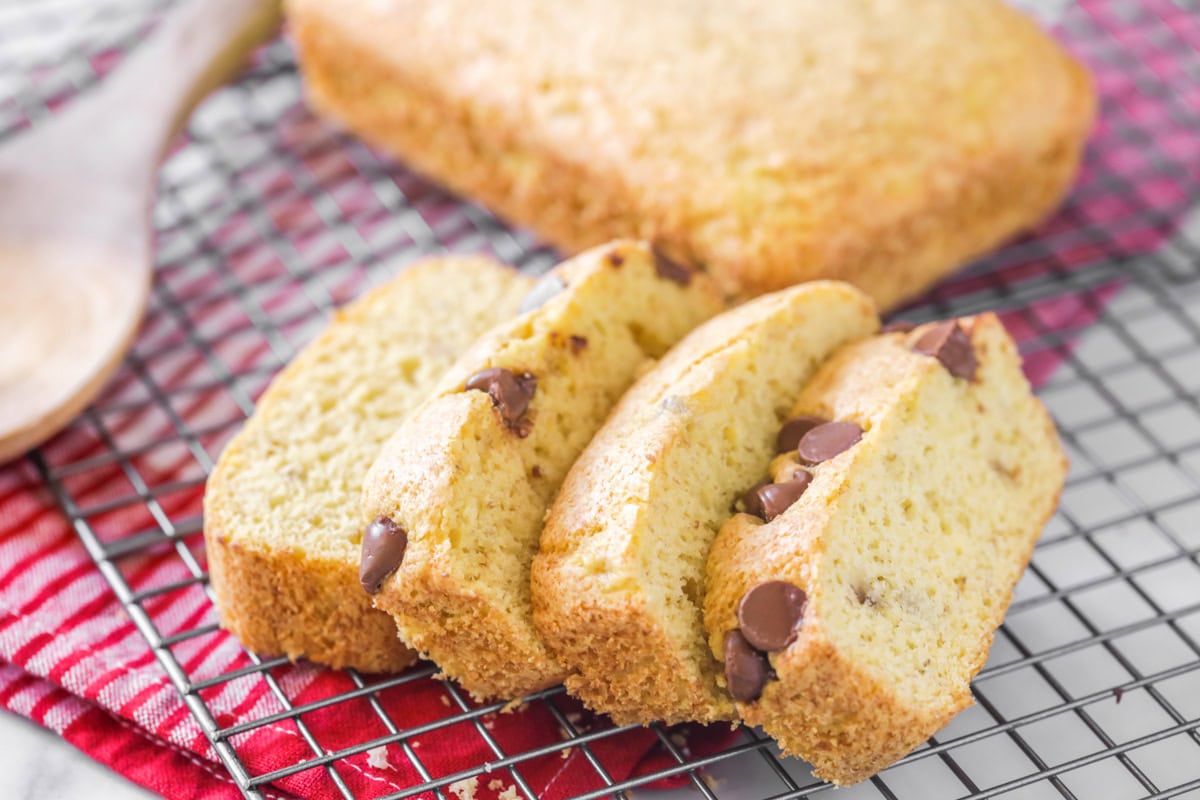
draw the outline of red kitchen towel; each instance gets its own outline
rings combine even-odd
[[[198,723],[85,549],[29,460],[0,468],[0,705],[55,731],[89,755],[169,798],[231,798],[241,796]],[[1092,65],[1105,107],[1074,201],[1033,238],[939,291],[950,294],[1153,252],[1165,242],[1195,199],[1194,165],[1200,163],[1200,130],[1185,123],[1200,107],[1200,86],[1186,77],[1200,72],[1200,21],[1169,0],[1145,0],[1132,21],[1122,16],[1125,4],[1091,0],[1069,10],[1064,36]],[[398,744],[336,760],[336,776],[319,767],[275,778],[261,788],[268,797],[339,798],[341,783],[357,796],[375,796],[495,761],[503,754],[542,752],[518,765],[521,776],[538,795],[555,799],[603,787],[595,762],[615,781],[677,764],[670,747],[697,755],[728,744],[730,732],[722,727],[672,730],[665,744],[653,730],[632,729],[563,750],[563,719],[586,734],[610,725],[585,713],[560,694],[545,702],[484,718],[479,725],[462,717],[458,697],[437,681],[421,677],[358,699],[314,708],[298,723],[279,717],[228,739],[251,775],[263,775],[315,757],[309,739],[328,752],[388,735],[381,712],[412,734],[408,753]],[[171,456],[147,446],[119,460],[94,425],[79,424],[44,448],[47,463],[77,466],[61,478],[75,503],[89,510],[88,523],[105,541],[124,541],[198,516],[202,488],[183,477],[185,464],[196,462],[187,449]],[[164,637],[213,624],[213,609],[188,563],[203,564],[202,542],[194,530],[184,530],[175,546],[140,550],[115,564],[135,592],[150,592],[140,605]],[[276,667],[269,682],[254,674],[213,682],[196,694],[223,729],[283,712],[281,695],[294,705],[316,703],[357,687],[349,675],[305,664]],[[1069,352],[1064,346],[1037,349],[1046,331],[1077,332],[1102,313],[1114,285],[1081,295],[1045,301],[1005,317],[1009,327],[1025,346],[1030,377],[1040,384]],[[205,419],[207,395],[201,390],[165,413],[150,403],[110,416],[107,435],[148,443],[180,439],[173,414],[194,421]],[[217,629],[171,643],[172,652],[193,684],[251,664],[235,640]],[[453,790],[485,799],[512,796],[513,775],[501,767]],[[105,396],[111,398],[139,367],[128,367]],[[1175,88],[1167,93],[1146,88],[1153,75]],[[1165,49],[1163,31],[1169,32],[1176,46]],[[374,192],[363,180],[359,192]]]

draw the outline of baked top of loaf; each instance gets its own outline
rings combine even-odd
[[[628,392],[570,472],[548,516],[532,575],[536,625],[550,648],[571,672],[565,682],[570,692],[620,723],[732,719],[735,708],[717,682],[720,665],[707,651],[702,615],[707,550],[737,494],[760,473],[773,449],[776,431],[804,383],[835,348],[847,341],[872,333],[879,325],[869,299],[845,283],[814,282],[760,298],[713,319],[688,335]]]
[[[1093,114],[1094,100],[1085,71],[1031,20],[1001,0],[875,0],[866,3],[819,0],[578,0],[568,3],[539,0],[348,0],[288,0],[290,14],[312,103],[418,168],[572,251],[619,236],[650,239],[678,260],[706,267],[730,294],[753,294],[816,278],[849,279],[887,308],[1048,213],[1068,186]]]
[[[483,258],[451,257],[415,265],[336,313],[332,322],[277,375],[242,429],[226,446],[209,480],[205,496],[205,531],[212,580],[221,622],[253,650],[371,671],[400,670],[414,658],[399,640],[390,617],[374,609],[358,584],[359,546],[363,522],[359,503],[363,478],[383,441],[433,388],[449,366],[484,331],[514,314],[532,282],[509,268]]]
[[[960,320],[970,349],[939,358],[928,355],[935,325],[847,344],[822,367],[800,396],[792,415],[812,415],[862,427],[861,440],[811,468],[812,483],[791,506],[769,522],[741,512],[722,527],[709,555],[706,619],[712,653],[723,658],[729,632],[745,627],[747,610],[738,608],[750,590],[768,581],[786,581],[807,595],[790,643],[768,653],[776,678],[761,684],[761,698],[737,704],[745,721],[770,733],[785,751],[810,760],[818,776],[844,785],[865,779],[921,744],[971,701],[969,682],[981,666],[1042,528],[1053,511],[1065,477],[1066,462],[1053,422],[1024,379],[1017,349],[994,314]],[[978,361],[973,379],[966,351]]]
[[[558,682],[564,673],[534,631],[528,574],[547,508],[573,461],[647,362],[659,357],[688,332],[723,308],[720,294],[709,279],[656,257],[644,243],[618,242],[584,253],[556,267],[530,291],[526,313],[489,331],[448,370],[436,391],[403,423],[382,449],[366,478],[362,500],[367,518],[386,517],[405,532],[408,541],[396,573],[384,581],[374,603],[394,616],[403,639],[433,660],[477,698],[514,698]]]

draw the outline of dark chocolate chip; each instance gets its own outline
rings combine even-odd
[[[655,248],[653,253],[656,271],[659,277],[672,281],[684,287],[689,285],[693,276],[693,271],[688,267],[667,257]]]
[[[616,250],[608,252],[607,260],[612,267],[619,268],[624,264],[624,257],[621,252]]]
[[[765,513],[759,492],[766,487],[772,485],[771,481],[766,481],[757,485],[742,495],[734,505],[734,511],[738,510],[738,507],[746,513],[761,517],[765,517]]]
[[[739,604],[737,614],[741,633],[752,646],[762,651],[777,651],[785,649],[794,639],[798,628],[803,619],[807,597],[804,591],[791,583],[779,580],[771,580],[758,585],[746,592]]]
[[[566,288],[565,282],[555,273],[551,272],[540,278],[525,296],[519,307],[519,312],[524,313],[539,308]]]
[[[588,346],[588,340],[586,337],[577,335],[571,335],[569,338],[570,347],[573,354],[578,354]]]
[[[890,322],[882,327],[881,333],[906,333],[910,332],[916,328],[916,323],[908,320],[897,319]]]
[[[363,534],[361,554],[360,581],[364,589],[370,594],[378,593],[387,577],[397,570],[401,564],[407,547],[407,533],[389,517],[380,516],[369,524]]]
[[[791,481],[770,484],[760,489],[758,493],[763,513],[764,520],[769,522],[791,507],[802,495],[812,481],[812,474],[806,471],[798,471]]]
[[[761,484],[742,496],[741,503],[746,513],[753,514],[769,522],[785,511],[800,498],[812,480],[812,474],[804,470],[796,470],[792,479],[786,482]]]
[[[476,390],[485,391],[490,397],[505,423],[521,437],[528,435],[532,424],[524,415],[536,391],[536,378],[527,372],[517,376],[509,369],[495,367],[483,370],[470,377],[465,386],[466,391]]]
[[[796,449],[802,436],[816,426],[826,423],[825,419],[812,415],[801,415],[790,419],[782,426],[777,437],[777,453],[783,453]]]
[[[755,649],[740,631],[732,630],[727,633],[724,644],[724,667],[727,685],[730,693],[736,701],[746,703],[753,702],[759,698],[769,677],[770,669],[768,660],[765,654]]]
[[[861,441],[863,431],[857,424],[850,422],[830,422],[818,426],[805,433],[797,447],[797,454],[801,461],[810,465],[818,464],[832,458]]]
[[[970,338],[955,319],[935,324],[922,334],[913,345],[914,351],[937,359],[953,376],[973,380],[976,374],[978,363]]]
[[[543,471],[540,465],[534,465],[531,469],[531,473],[532,477],[537,478],[541,478],[543,475]]]

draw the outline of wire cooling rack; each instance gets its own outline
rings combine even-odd
[[[546,268],[553,256],[476,207],[463,203],[312,117],[302,105],[292,52],[282,40],[265,48],[245,76],[201,106],[183,143],[163,166],[156,214],[158,267],[148,320],[120,375],[71,430],[95,443],[85,458],[51,447],[33,455],[41,475],[245,796],[263,797],[288,776],[315,773],[352,798],[348,767],[367,750],[389,744],[410,760],[419,778],[386,796],[461,794],[461,780],[500,773],[527,797],[537,796],[526,769],[571,747],[595,774],[595,787],[579,798],[634,793],[671,775],[685,782],[672,792],[715,799],[832,796],[801,761],[783,759],[762,733],[742,729],[715,751],[695,752],[679,730],[651,727],[668,767],[620,781],[613,778],[611,741],[625,732],[601,720],[582,727],[559,687],[526,699],[548,709],[563,739],[531,750],[508,751],[487,725],[497,706],[476,706],[448,683],[444,716],[413,727],[384,700],[432,678],[428,664],[391,678],[347,673],[346,691],[312,700],[298,698],[287,661],[244,654],[233,668],[180,654],[220,636],[208,598],[200,615],[171,630],[155,615],[156,604],[179,593],[207,593],[198,498],[219,449],[249,413],[267,381],[337,306],[421,256],[440,251],[487,252],[533,272]],[[835,794],[839,798],[1200,798],[1200,255],[1200,6],[1183,0],[1111,0],[1052,5],[1063,38],[1092,65],[1103,100],[1101,119],[1078,186],[1066,208],[1037,232],[959,274],[905,314],[918,320],[1000,308],[1058,421],[1073,464],[1060,510],[1048,527],[973,692],[977,702],[926,745],[869,782]],[[0,137],[15,135],[100,78],[138,38],[163,2],[114,2],[98,13],[87,3],[90,33],[53,62],[24,61],[16,42],[58,33],[66,1],[0,9]],[[420,739],[452,728],[481,738],[488,761],[441,774],[421,760]],[[264,771],[249,760],[245,744],[256,731],[281,723],[293,724],[307,751],[292,763]],[[311,718],[349,703],[363,704],[376,726],[349,743],[324,743]],[[270,713],[232,724],[214,705],[218,692],[237,683],[270,696]],[[177,578],[149,586],[136,573],[149,555],[175,562]],[[96,502],[88,488],[115,479],[125,488]],[[129,510],[145,522],[130,530]]]

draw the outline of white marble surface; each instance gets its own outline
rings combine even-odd
[[[89,800],[150,800],[154,795],[92,760],[52,732],[38,726],[19,716],[0,711],[0,798],[7,800],[75,800],[80,797]]]

